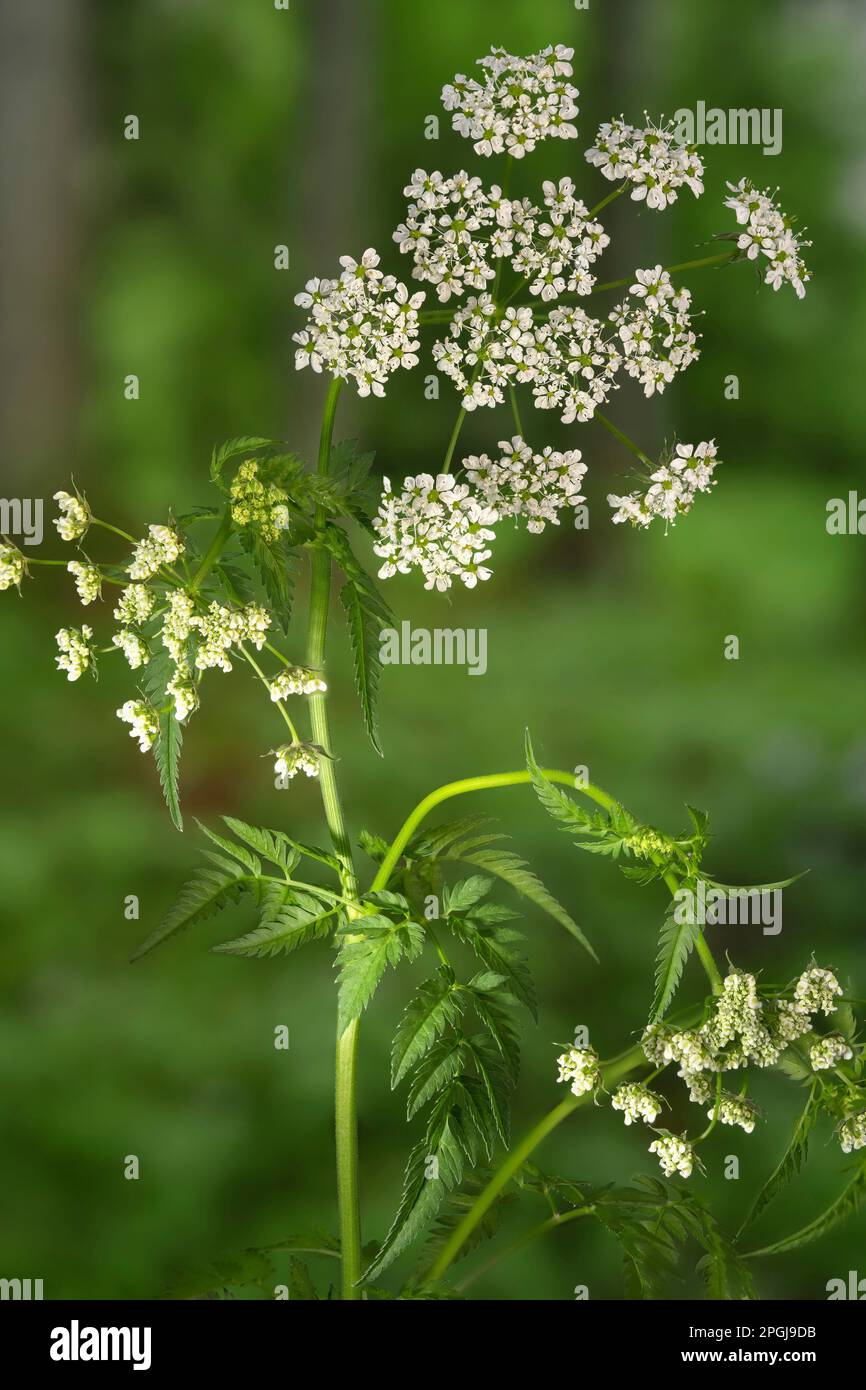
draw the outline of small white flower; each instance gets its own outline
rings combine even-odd
[[[530,532],[541,533],[547,522],[559,524],[559,513],[567,508],[576,508],[586,500],[579,489],[587,470],[579,450],[559,452],[548,446],[540,453],[534,453],[520,435],[499,442],[500,456],[495,462],[486,455],[466,457],[463,466],[476,494],[498,518],[523,518]]]
[[[843,990],[835,975],[830,971],[816,966],[808,969],[801,974],[794,988],[794,1002],[797,1009],[807,1014],[823,1013],[826,1017],[836,1010],[836,997],[843,995]]]
[[[758,1114],[757,1107],[741,1097],[723,1093],[719,1100],[718,1107],[718,1120],[721,1124],[740,1127],[747,1133],[752,1133],[755,1127],[756,1118]],[[716,1113],[715,1103],[706,1113],[711,1120]]]
[[[76,561],[70,561],[67,566],[67,571],[74,576],[76,589],[83,605],[87,606],[99,598],[101,594],[102,581],[99,569],[92,565]]]
[[[786,282],[791,284],[798,298],[805,298],[805,286],[811,277],[801,255],[802,248],[811,246],[811,242],[794,234],[791,219],[780,210],[769,190],[759,191],[746,177],[735,184],[727,183],[731,195],[725,201],[725,206],[734,211],[738,225],[743,228],[737,240],[738,249],[749,259],[756,260],[760,255],[768,260],[764,280],[776,291]]]
[[[615,525],[625,522],[645,528],[656,519],[663,519],[666,526],[673,526],[679,518],[690,511],[698,494],[709,491],[715,484],[714,470],[720,462],[714,441],[703,441],[696,446],[677,444],[673,455],[652,473],[649,485],[644,491],[635,491],[626,495],[608,494],[608,502],[614,513],[612,519]]]
[[[675,201],[680,187],[685,186],[697,197],[703,193],[703,162],[696,150],[679,141],[673,121],[664,126],[650,123],[641,128],[629,125],[620,116],[600,126],[593,146],[585,152],[585,158],[610,181],[632,183],[631,197],[653,210],[661,211]]]
[[[291,779],[300,773],[312,778],[319,777],[319,760],[317,752],[311,746],[301,743],[294,743],[281,746],[275,752],[274,772],[283,780]]]
[[[53,497],[58,503],[61,514],[54,523],[62,540],[69,542],[79,539],[87,532],[91,523],[91,513],[86,501],[79,496],[75,496],[63,491],[58,491]]]
[[[117,717],[130,725],[130,737],[139,741],[140,751],[145,752],[150,750],[159,734],[159,718],[157,712],[145,701],[128,700],[117,712]]]
[[[163,565],[172,565],[183,552],[185,546],[177,533],[167,526],[157,525],[149,525],[149,535],[137,544],[128,571],[130,578],[136,581],[145,581],[154,576]]]
[[[147,621],[154,609],[156,600],[154,593],[143,584],[137,583],[124,588],[114,612],[114,618],[125,626],[132,625],[140,625]]]
[[[639,1083],[627,1083],[618,1088],[611,1099],[612,1108],[623,1112],[624,1124],[628,1126],[641,1120],[650,1125],[654,1124],[656,1119],[661,1112],[662,1100],[645,1086]]]
[[[307,695],[326,692],[327,686],[324,681],[307,668],[292,666],[282,671],[269,685],[271,700],[275,702],[284,700],[293,695]]]
[[[848,1153],[866,1147],[866,1110],[858,1114],[845,1118],[838,1131],[843,1152]]]
[[[25,562],[22,553],[15,547],[10,544],[0,542],[0,591],[13,587],[18,587],[25,573]]]
[[[173,698],[175,707],[175,717],[180,722],[184,722],[199,706],[199,697],[196,685],[189,672],[184,666],[178,666],[171,680],[167,683],[166,692]]]
[[[558,1083],[569,1082],[572,1093],[577,1096],[591,1092],[600,1084],[601,1074],[598,1054],[594,1048],[573,1046],[559,1056],[557,1060],[559,1071],[557,1079]]]
[[[483,501],[472,496],[467,485],[458,483],[451,474],[421,474],[405,479],[401,494],[392,493],[387,479],[373,526],[376,538],[373,551],[383,561],[378,577],[387,578],[419,567],[425,579],[425,588],[445,591],[458,579],[470,588],[489,577],[491,572],[486,563],[491,554],[488,543],[496,537],[492,527],[498,519],[497,513]]]
[[[825,1070],[835,1067],[840,1061],[853,1059],[853,1051],[846,1039],[839,1033],[833,1033],[822,1038],[810,1047],[810,1062],[814,1071]]]
[[[113,644],[122,651],[131,669],[138,669],[147,664],[150,658],[149,649],[146,642],[136,633],[130,629],[122,629],[112,637]]]
[[[76,681],[93,664],[92,629],[84,624],[80,629],[62,629],[55,635],[60,652],[56,659],[57,669],[66,672],[68,681]]]
[[[494,48],[477,63],[484,71],[481,82],[459,74],[442,91],[444,109],[452,112],[452,126],[457,133],[472,140],[475,152],[483,157],[505,152],[518,159],[533,151],[537,144],[549,138],[576,139],[577,89],[567,80],[572,74],[573,49],[561,45],[551,46],[523,58],[508,53],[502,48]]]
[[[678,1173],[684,1178],[690,1177],[694,1164],[693,1146],[685,1136],[677,1136],[665,1130],[649,1147],[649,1152],[656,1154],[665,1177]]]

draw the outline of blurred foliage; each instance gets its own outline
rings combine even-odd
[[[490,666],[484,681],[453,669],[392,668],[383,684],[385,762],[371,756],[357,714],[345,648],[333,643],[334,726],[350,823],[388,835],[426,790],[453,776],[519,766],[525,725],[549,764],[588,764],[592,777],[653,823],[677,830],[685,800],[709,809],[715,837],[708,861],[727,882],[811,873],[786,895],[782,936],[716,928],[716,953],[782,978],[816,955],[866,994],[862,923],[866,765],[863,541],[824,532],[825,501],[858,486],[866,285],[862,267],[866,166],[862,152],[864,12],[852,2],[647,0],[575,10],[569,0],[443,0],[439,5],[298,0],[284,13],[261,0],[100,0],[83,11],[89,128],[78,158],[88,231],[76,297],[83,392],[69,449],[40,468],[33,490],[47,497],[73,472],[101,510],[137,532],[175,506],[207,500],[206,462],[214,441],[246,432],[285,438],[309,454],[324,393],[322,380],[291,372],[292,297],[307,275],[333,273],[336,255],[375,244],[396,270],[390,236],[412,168],[480,164],[443,122],[439,144],[422,140],[442,84],[496,42],[520,53],[557,41],[575,43],[581,139],[541,151],[516,174],[525,191],[549,173],[573,172],[590,194],[602,182],[579,158],[599,120],[696,103],[783,108],[784,152],[770,161],[756,148],[707,148],[707,195],[657,217],[621,200],[612,207],[605,271],[685,258],[727,223],[723,181],[745,174],[774,187],[811,232],[813,281],[804,304],[760,289],[744,266],[689,280],[705,316],[702,360],[652,409],[625,389],[611,412],[654,449],[667,434],[718,440],[725,463],[717,491],[669,536],[627,534],[606,524],[603,496],[624,465],[601,428],[546,425],[544,441],[576,438],[590,464],[594,524],[588,533],[507,540],[492,583],[444,602],[404,578],[389,585],[393,606],[416,625],[487,626]],[[107,662],[98,688],[65,685],[53,671],[53,632],[72,610],[71,581],[42,574],[22,601],[3,595],[0,691],[4,784],[2,823],[2,1273],[44,1278],[47,1297],[152,1297],[178,1269],[318,1223],[333,1228],[331,1077],[335,1000],[329,952],[319,945],[293,959],[251,963],[207,954],[225,924],[188,935],[131,969],[127,955],[161,915],[193,860],[193,837],[172,830],[152,771],[114,718],[130,680]],[[526,925],[543,1011],[527,1040],[515,1132],[557,1100],[551,1043],[585,1021],[603,1055],[621,1048],[646,1015],[663,889],[638,889],[554,836],[529,791],[513,790],[464,807],[490,810],[597,944],[600,968],[538,913]],[[211,687],[185,743],[184,805],[206,822],[227,811],[313,839],[321,833],[315,785],[275,798],[265,751],[274,740],[270,712],[239,676]],[[392,1213],[408,1143],[400,1101],[387,1090],[387,1049],[413,971],[387,982],[363,1030],[360,1107],[365,1236],[381,1235]],[[359,432],[391,476],[437,467],[454,416],[454,395],[423,401],[423,368],[395,384],[386,402],[349,403],[337,435]],[[490,1298],[567,1298],[584,1281],[594,1297],[620,1297],[619,1257],[611,1241],[579,1224],[501,1265],[476,1288]],[[735,1222],[781,1153],[801,1097],[773,1074],[759,1088],[769,1122],[753,1135],[719,1134],[702,1189],[722,1221]],[[653,1169],[642,1138],[604,1110],[562,1126],[538,1157],[550,1169],[597,1181]],[[757,1270],[765,1297],[822,1298],[826,1281],[857,1265],[863,1217],[814,1246]],[[761,1221],[768,1239],[794,1228],[842,1189],[842,1158],[834,1142],[815,1144],[808,1169]],[[488,447],[506,416],[476,412],[463,437],[467,450]],[[740,1182],[721,1178],[722,1154],[740,1155]],[[120,138],[127,112],[142,120],[137,144]],[[122,378],[140,374],[141,400],[124,400]],[[141,1180],[123,1180],[123,1156],[140,1156]],[[275,271],[273,247],[290,246],[291,272]],[[740,661],[722,659],[727,633],[740,635]],[[124,920],[124,897],[140,896],[141,922]],[[288,1054],[271,1045],[278,1023],[292,1030]],[[740,377],[739,401],[722,395],[728,373]]]

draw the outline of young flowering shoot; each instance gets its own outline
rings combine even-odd
[[[587,1094],[596,1089],[602,1081],[598,1054],[594,1048],[572,1046],[562,1053],[557,1059],[559,1070],[557,1079],[558,1083],[569,1082],[571,1092],[576,1096]]]
[[[319,776],[319,758],[322,752],[317,745],[298,742],[283,745],[274,751],[275,759],[274,772],[283,781],[293,779],[299,772],[313,779]]]
[[[64,491],[58,491],[53,497],[58,503],[61,515],[55,519],[54,523],[62,540],[69,542],[81,539],[89,529],[92,519],[89,507],[85,499],[78,495],[74,496]]]
[[[259,465],[256,459],[248,459],[241,464],[230,487],[231,511],[232,520],[238,527],[255,527],[265,541],[273,543],[287,527],[289,518],[286,493],[275,484],[265,483],[259,478]]]
[[[128,700],[116,713],[120,720],[130,725],[130,737],[138,740],[141,752],[145,753],[151,749],[159,734],[159,717],[155,709],[144,700]]]
[[[695,148],[684,145],[676,133],[673,123],[655,125],[650,122],[643,128],[632,126],[619,117],[600,126],[593,146],[585,152],[585,160],[599,169],[605,178],[614,182],[628,181],[631,185],[631,199],[644,202],[648,208],[660,211],[676,201],[680,187],[687,186],[697,198],[703,193],[703,163]]]
[[[715,1093],[715,1084],[710,1075],[705,1072],[691,1072],[681,1067],[678,1074],[684,1082],[689,1092],[690,1103],[703,1105],[708,1102]]]
[[[94,652],[92,644],[93,630],[85,624],[79,629],[62,629],[55,635],[60,654],[55,658],[58,669],[65,672],[70,682],[78,680],[83,673],[94,665]]]
[[[156,575],[162,566],[173,564],[184,551],[184,543],[174,530],[167,526],[151,524],[148,530],[148,535],[137,544],[127,572],[133,581],[145,581]]]
[[[310,695],[316,693],[323,693],[327,691],[327,685],[321,678],[307,668],[295,666],[291,666],[282,671],[269,686],[271,700],[275,702],[284,700],[291,695]]]
[[[837,1129],[842,1150],[845,1154],[866,1147],[866,1110],[857,1114],[847,1117]]]
[[[677,444],[673,453],[650,476],[649,486],[643,491],[635,491],[626,495],[609,494],[607,500],[613,511],[612,519],[615,525],[626,522],[646,529],[656,518],[664,520],[666,529],[691,510],[698,494],[709,492],[716,484],[714,471],[719,462],[715,441],[702,441],[697,445]]]
[[[810,1032],[812,1027],[809,1013],[800,1009],[795,1003],[783,999],[776,1001],[775,1016],[771,1021],[771,1030],[782,1045],[786,1046]]]
[[[802,973],[794,987],[794,1005],[800,1011],[810,1015],[820,1012],[827,1016],[836,1011],[836,997],[843,995],[842,987],[832,972],[814,965]]]
[[[546,445],[542,453],[535,453],[520,435],[515,435],[512,439],[499,442],[500,457],[494,462],[485,454],[463,459],[463,467],[477,497],[500,518],[523,518],[531,533],[542,533],[546,522],[559,524],[559,513],[566,508],[576,508],[586,500],[579,489],[587,470],[579,450],[559,452]]]
[[[625,1126],[641,1121],[652,1126],[662,1110],[662,1100],[641,1083],[626,1083],[618,1088],[611,1098],[611,1104],[613,1109],[623,1112]]]
[[[77,592],[82,604],[87,606],[101,597],[102,580],[101,573],[97,567],[90,564],[77,561],[70,561],[67,566],[67,571],[73,575]]]
[[[142,637],[132,630],[124,628],[112,636],[112,643],[122,651],[131,669],[136,670],[147,664],[150,659],[149,647]]]
[[[194,603],[192,597],[183,590],[173,590],[169,596],[169,609],[165,616],[161,632],[162,643],[176,665],[185,666],[194,613]]]
[[[549,138],[574,139],[578,135],[574,120],[578,113],[577,98],[580,92],[566,79],[572,76],[573,49],[560,45],[550,45],[535,54],[519,57],[495,47],[477,63],[484,70],[480,82],[459,74],[442,91],[444,109],[452,112],[452,127],[459,134],[472,140],[475,153],[484,157],[506,153],[518,159],[534,150],[537,144]]]
[[[678,1136],[666,1131],[662,1131],[659,1138],[652,1142],[648,1151],[656,1155],[665,1176],[670,1177],[677,1173],[684,1178],[689,1178],[693,1170],[695,1159],[692,1145],[685,1135]]]
[[[374,553],[384,561],[378,572],[381,579],[420,568],[425,580],[425,588],[446,591],[457,578],[470,589],[492,573],[485,563],[491,553],[487,543],[496,537],[491,527],[499,518],[494,510],[471,495],[468,485],[457,483],[451,474],[440,474],[435,479],[428,473],[405,479],[400,494],[392,494],[388,478],[384,479],[384,490],[373,526],[376,537]]]
[[[795,235],[792,229],[794,221],[779,209],[769,190],[758,191],[747,177],[734,184],[726,184],[732,195],[725,200],[725,206],[735,211],[737,223],[744,229],[737,238],[737,246],[742,254],[752,261],[764,256],[768,262],[763,281],[777,291],[786,281],[792,285],[798,298],[805,298],[805,285],[812,278],[801,256],[802,248],[811,246],[811,242]]]
[[[135,583],[124,588],[113,615],[116,620],[125,626],[142,625],[150,618],[156,603],[156,595],[142,583]]]
[[[410,369],[418,364],[418,310],[425,297],[423,292],[410,296],[406,286],[377,270],[379,256],[372,248],[365,251],[360,264],[347,256],[341,257],[342,272],[338,281],[312,279],[295,298],[295,303],[311,311],[305,330],[292,336],[297,345],[294,364],[298,370],[310,365],[315,372],[327,371],[340,378],[354,381],[359,396],[384,396],[387,380],[398,368]]]
[[[833,1033],[822,1038],[812,1045],[809,1055],[811,1065],[814,1071],[826,1070],[835,1067],[842,1061],[852,1060],[853,1050],[845,1038],[841,1033]]]
[[[0,591],[13,587],[20,587],[20,583],[25,573],[25,560],[23,554],[14,546],[7,542],[0,542]]]
[[[753,1132],[759,1113],[758,1108],[752,1103],[741,1097],[727,1093],[723,1093],[718,1102],[718,1110],[715,1104],[707,1111],[708,1118],[712,1120],[717,1114],[718,1122],[724,1125],[740,1127],[745,1132],[749,1134]]]
[[[497,276],[493,262],[512,255],[511,205],[496,185],[486,192],[479,177],[472,177],[464,170],[446,179],[438,170],[430,174],[417,168],[403,191],[409,200],[405,222],[399,225],[392,236],[401,253],[413,255],[413,278],[434,284],[440,302],[445,303],[454,295],[462,295],[467,287],[482,290]]]

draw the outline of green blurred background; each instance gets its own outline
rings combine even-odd
[[[667,537],[610,527],[603,498],[629,465],[599,426],[564,427],[527,409],[534,441],[579,444],[590,465],[591,529],[501,542],[496,577],[479,591],[432,599],[414,578],[390,581],[389,599],[414,624],[487,627],[490,671],[484,680],[450,668],[392,668],[383,682],[384,762],[365,743],[340,635],[330,666],[335,736],[351,825],[390,834],[425,791],[454,776],[519,767],[525,725],[549,764],[581,765],[644,818],[676,831],[687,800],[712,812],[712,866],[723,881],[752,881],[811,871],[786,897],[783,934],[716,928],[714,949],[781,979],[801,970],[813,950],[866,995],[862,905],[866,750],[864,723],[864,540],[825,534],[825,502],[862,485],[861,431],[865,346],[863,93],[866,17],[857,2],[597,0],[580,12],[568,0],[296,1],[283,13],[268,0],[17,0],[2,16],[3,495],[48,497],[73,474],[102,514],[137,533],[167,510],[207,501],[207,461],[213,443],[245,432],[285,438],[309,455],[323,401],[323,379],[292,372],[293,295],[310,275],[332,275],[338,255],[376,245],[390,270],[409,275],[390,240],[413,167],[490,171],[451,130],[437,100],[441,85],[496,43],[522,54],[554,41],[574,44],[580,140],[544,148],[517,170],[516,191],[530,193],[542,177],[572,173],[591,204],[609,189],[581,158],[600,120],[695,105],[783,108],[784,150],[771,160],[754,147],[705,149],[707,194],[656,216],[621,198],[603,217],[612,235],[602,278],[690,257],[729,221],[723,183],[747,173],[810,228],[813,277],[805,302],[761,288],[745,266],[687,277],[705,317],[702,359],[658,402],[646,403],[632,383],[614,398],[610,414],[652,452],[675,430],[682,440],[716,437],[725,463],[716,492]],[[273,714],[242,678],[212,680],[187,736],[182,783],[189,834],[172,830],[153,773],[113,716],[131,686],[119,663],[104,662],[99,685],[67,686],[53,670],[53,631],[78,617],[69,579],[43,570],[24,598],[3,594],[0,693],[2,756],[1,1275],[44,1278],[46,1297],[155,1297],[177,1268],[335,1218],[331,1148],[334,993],[328,949],[320,944],[284,962],[233,961],[207,952],[239,919],[203,926],[130,969],[128,952],[160,918],[196,857],[193,820],[231,812],[312,840],[322,835],[314,784],[277,796],[263,751],[274,742]],[[514,1124],[518,1133],[557,1100],[551,1044],[585,1022],[603,1055],[621,1049],[646,1015],[663,890],[629,885],[611,865],[574,852],[526,791],[505,791],[459,809],[489,809],[586,929],[603,960],[596,968],[551,921],[531,913],[525,928],[543,1008],[528,1032]],[[410,1138],[386,1079],[390,1035],[418,965],[386,982],[363,1029],[360,1107],[365,1236],[381,1235],[391,1215]],[[385,401],[342,400],[337,438],[359,434],[390,477],[438,467],[457,406],[448,382],[438,403],[423,399],[431,330],[421,369],[394,382]],[[581,1223],[501,1266],[475,1287],[481,1296],[520,1299],[621,1296],[619,1256],[610,1239]],[[751,1138],[725,1129],[711,1143],[709,1178],[694,1182],[730,1226],[779,1157],[801,1097],[771,1074],[756,1087],[769,1119]],[[596,1181],[654,1169],[642,1138],[604,1110],[564,1125],[537,1157],[549,1169]],[[863,1264],[863,1217],[814,1246],[757,1268],[764,1297],[823,1298],[826,1281]],[[827,1128],[818,1135],[807,1171],[766,1214],[757,1233],[771,1240],[804,1223],[841,1189],[843,1159]],[[462,443],[478,452],[512,429],[505,411],[470,418]],[[725,1154],[740,1155],[740,1182],[720,1176]],[[140,1156],[141,1180],[123,1179],[123,1156]],[[125,895],[140,896],[141,922],[124,920]],[[273,1028],[291,1028],[290,1052],[273,1050]],[[442,138],[425,142],[424,118],[439,113]],[[740,636],[740,661],[723,660],[725,635]],[[123,118],[139,115],[140,140],[123,140]],[[141,400],[124,400],[126,374],[140,376]],[[275,245],[290,247],[291,270],[274,270]],[[700,1297],[700,1280],[687,1272],[680,1295]],[[739,400],[723,397],[728,374],[739,376]]]

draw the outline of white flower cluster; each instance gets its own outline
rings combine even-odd
[[[73,575],[77,592],[82,603],[85,607],[100,598],[101,594],[102,580],[100,570],[95,566],[77,561],[70,561],[67,566],[67,571]]]
[[[433,355],[437,368],[451,379],[462,396],[462,407],[470,412],[480,406],[494,407],[504,401],[503,389],[511,382],[529,382],[535,378],[535,340],[532,311],[530,307],[508,308],[501,317],[491,296],[485,293],[477,297],[472,295],[454,314],[449,325],[449,337],[434,344]]]
[[[600,1084],[601,1074],[598,1055],[594,1048],[573,1046],[559,1056],[557,1060],[559,1071],[557,1079],[558,1083],[569,1082],[572,1093],[577,1096],[589,1093]]]
[[[839,1129],[840,1142],[843,1152],[848,1153],[866,1147],[866,1110],[845,1119]]]
[[[529,291],[546,302],[557,299],[562,293],[589,294],[597,279],[589,270],[611,241],[601,223],[592,219],[584,202],[576,198],[573,180],[564,176],[556,183],[546,180],[543,185],[544,210],[540,210],[527,199],[512,202],[510,208],[515,254],[512,260],[513,269],[530,280]]]
[[[301,743],[295,743],[282,746],[275,751],[275,772],[282,780],[294,778],[299,772],[309,777],[314,778],[319,776],[319,761],[316,751],[308,745]]]
[[[620,340],[625,372],[642,385],[645,396],[662,393],[678,373],[683,371],[698,358],[697,336],[690,325],[691,292],[685,288],[675,289],[668,271],[658,266],[637,270],[627,298],[610,313],[609,320],[615,326]]]
[[[135,670],[147,664],[151,658],[147,643],[138,633],[128,628],[123,628],[112,636],[112,643],[121,650],[131,669]]]
[[[781,212],[769,190],[758,191],[749,179],[743,178],[736,184],[727,183],[732,195],[725,200],[725,205],[735,212],[737,222],[744,230],[738,235],[737,246],[749,259],[756,260],[760,254],[769,261],[763,281],[777,291],[786,281],[792,285],[798,298],[805,298],[805,286],[811,277],[801,255],[801,249],[812,244],[793,233],[791,219]]]
[[[683,1178],[687,1178],[692,1174],[694,1163],[693,1146],[685,1136],[678,1136],[665,1132],[649,1146],[649,1152],[656,1154],[663,1172],[667,1178],[678,1172]]]
[[[307,668],[292,666],[279,673],[269,686],[271,700],[275,702],[284,700],[293,695],[307,695],[326,692],[327,686],[324,681]]]
[[[525,518],[529,532],[542,533],[546,522],[559,523],[559,513],[567,507],[577,508],[585,499],[579,490],[587,469],[578,450],[559,452],[548,446],[537,455],[521,436],[516,435],[509,441],[499,441],[500,457],[494,462],[485,454],[467,457],[462,461],[465,472],[477,495],[500,518]]]
[[[748,1134],[752,1133],[754,1129],[758,1112],[757,1107],[742,1097],[723,1093],[718,1102],[718,1120],[721,1124],[740,1127]],[[712,1119],[717,1112],[714,1104],[707,1112],[708,1118]]]
[[[178,721],[182,722],[199,707],[200,700],[195,683],[188,669],[180,664],[176,669],[171,679],[166,686],[166,692],[174,699],[175,709],[175,716]]]
[[[76,681],[92,665],[93,657],[92,639],[93,631],[89,626],[84,625],[79,629],[62,629],[55,635],[60,654],[55,658],[58,669],[65,672],[69,681]]]
[[[802,973],[794,987],[795,1006],[804,1013],[809,1014],[821,1012],[827,1017],[836,1010],[836,997],[843,995],[843,990],[835,975],[831,971],[818,967],[811,967]]]
[[[138,740],[141,751],[148,752],[159,735],[159,716],[151,705],[144,701],[129,700],[116,712],[118,718],[130,725],[130,737]]]
[[[589,269],[610,242],[601,224],[591,219],[585,204],[575,197],[573,180],[566,178],[543,184],[544,208],[537,208],[528,198],[508,201],[497,184],[486,192],[479,177],[471,177],[463,170],[450,178],[418,168],[403,192],[410,198],[405,221],[393,233],[401,253],[413,255],[413,277],[434,284],[442,303],[470,288],[483,291],[496,277],[496,262],[508,258],[516,271],[530,281],[529,290],[547,302],[566,292],[588,294],[596,281]]]
[[[573,139],[578,135],[573,123],[578,113],[578,90],[566,79],[572,76],[573,48],[552,44],[535,54],[520,57],[507,53],[503,48],[492,48],[490,54],[478,60],[484,76],[480,82],[459,74],[443,89],[442,99],[445,109],[452,112],[452,126],[457,133],[472,140],[476,154],[488,156],[505,152],[519,159],[533,151],[538,143],[548,138]]]
[[[19,586],[25,572],[24,556],[16,547],[6,543],[0,543],[0,591]]]
[[[58,503],[61,514],[54,522],[61,539],[70,542],[81,538],[89,528],[91,521],[91,512],[86,502],[82,497],[72,495],[64,491],[58,491],[53,497]]]
[[[624,1124],[628,1126],[641,1120],[648,1125],[653,1125],[661,1111],[662,1105],[661,1099],[641,1083],[626,1083],[618,1088],[611,1098],[612,1108],[623,1112]]]
[[[694,445],[677,444],[672,456],[650,475],[650,483],[644,492],[636,491],[626,495],[608,494],[608,502],[614,512],[612,519],[615,525],[625,522],[645,528],[656,518],[662,518],[667,525],[674,525],[678,518],[690,511],[698,494],[710,491],[715,484],[714,471],[719,462],[715,442],[711,440]]]
[[[365,251],[359,264],[347,255],[339,258],[343,269],[338,281],[313,279],[307,283],[305,291],[295,296],[295,303],[311,310],[306,328],[292,337],[298,345],[295,355],[296,370],[310,365],[317,373],[326,370],[343,379],[354,379],[359,396],[383,396],[388,377],[400,367],[408,369],[418,364],[418,310],[425,297],[423,292],[410,296],[406,287],[377,269],[380,257],[372,248]]]
[[[852,1059],[853,1055],[852,1048],[840,1032],[824,1036],[810,1047],[810,1062],[814,1071],[825,1070],[835,1067],[839,1062]]]
[[[228,673],[233,669],[229,654],[231,647],[247,641],[259,650],[263,647],[271,620],[267,610],[252,602],[241,609],[232,610],[214,600],[203,614],[194,614],[188,619],[189,627],[197,629],[200,635],[194,661],[195,667],[200,670],[218,668]],[[174,614],[173,631],[177,631],[178,615]]]
[[[259,530],[264,540],[273,543],[290,524],[286,492],[275,484],[263,482],[259,477],[259,462],[253,458],[241,462],[230,488],[232,521],[238,526],[252,526]]]
[[[145,585],[141,583],[135,583],[124,588],[113,614],[114,618],[123,625],[141,625],[150,617],[155,606],[155,597],[152,591]]]
[[[490,528],[498,518],[494,510],[472,496],[467,485],[458,483],[451,474],[421,475],[405,479],[400,494],[392,493],[389,480],[384,478],[384,489],[373,525],[376,538],[374,552],[383,562],[378,572],[380,578],[409,573],[414,566],[421,569],[427,589],[447,590],[457,578],[469,588],[488,578],[491,572],[485,564],[491,553],[487,543],[496,536]]]
[[[136,545],[128,571],[129,577],[135,581],[144,581],[153,577],[163,565],[171,565],[183,553],[184,543],[174,530],[167,526],[151,524],[149,528],[148,535]]]
[[[621,117],[600,125],[593,146],[584,153],[587,161],[599,169],[604,177],[613,182],[629,181],[632,185],[631,198],[637,201],[643,200],[649,209],[662,210],[677,199],[679,187],[687,186],[697,198],[703,193],[703,163],[698,153],[680,142],[672,122],[665,126],[648,123],[644,128],[633,127]]]
[[[435,284],[440,301],[447,302],[453,294],[462,294],[466,286],[483,290],[487,282],[495,279],[496,270],[487,257],[498,259],[512,255],[511,205],[496,185],[486,192],[479,177],[471,177],[464,169],[448,179],[437,170],[429,174],[419,167],[403,191],[409,202],[405,221],[398,226],[392,236],[402,254],[413,254],[413,278]]]

